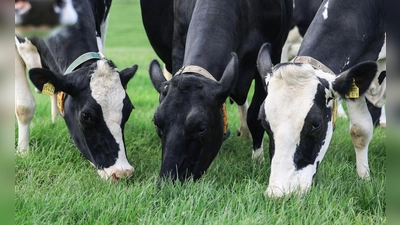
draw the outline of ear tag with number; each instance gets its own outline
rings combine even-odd
[[[349,99],[350,98],[359,98],[359,88],[356,86],[354,78],[353,78],[351,86],[348,94],[345,95],[345,97]]]
[[[49,82],[47,82],[47,83],[43,85],[42,93],[50,96],[54,95],[55,88],[54,85]]]

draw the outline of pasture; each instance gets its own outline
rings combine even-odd
[[[348,120],[339,118],[329,149],[314,179],[311,191],[307,195],[272,199],[265,198],[263,194],[268,184],[269,171],[269,159],[267,153],[265,163],[251,161],[251,141],[234,136],[239,125],[237,106],[227,104],[229,123],[231,135],[206,173],[198,182],[189,182],[182,185],[162,184],[161,191],[157,187],[157,182],[161,159],[161,144],[152,122],[153,113],[158,105],[158,93],[152,86],[148,73],[148,68],[151,60],[157,58],[148,41],[141,22],[139,0],[114,0],[111,10],[104,55],[110,59],[121,69],[138,63],[139,69],[128,85],[127,91],[135,107],[125,127],[125,137],[128,159],[135,169],[133,177],[116,183],[101,180],[95,170],[74,145],[61,118],[52,125],[50,115],[50,101],[48,96],[34,93],[37,107],[31,128],[30,153],[25,157],[16,156],[15,169],[15,224],[22,224],[382,224],[386,223],[386,128],[375,128],[369,151],[369,158],[372,175],[370,181],[363,181],[357,175],[355,167],[355,155],[348,130]],[[264,150],[268,152],[268,138],[265,133]]]

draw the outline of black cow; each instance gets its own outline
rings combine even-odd
[[[29,146],[29,125],[32,118],[35,106],[34,100],[25,76],[25,64],[29,69],[29,76],[33,84],[43,93],[53,94],[59,92],[60,111],[63,115],[69,132],[76,145],[81,152],[97,169],[100,176],[105,179],[111,178],[116,179],[129,175],[133,172],[133,168],[127,160],[124,139],[124,126],[133,108],[132,104],[124,88],[137,70],[137,65],[119,72],[115,65],[104,57],[98,49],[102,49],[102,41],[96,41],[105,35],[104,27],[108,17],[108,11],[111,5],[111,1],[94,0],[88,1],[72,1],[78,13],[78,21],[74,25],[66,27],[55,35],[46,39],[34,38],[27,40],[16,39],[16,46],[20,54],[16,58],[16,113],[19,127],[18,150],[25,153]]]
[[[74,24],[77,20],[77,14],[75,8],[73,7],[72,0],[57,1],[55,0],[15,0],[15,33],[20,36],[46,36],[59,30],[58,28]]]
[[[183,180],[191,176],[196,180],[206,171],[218,152],[223,141],[223,117],[221,107],[229,95],[239,105],[245,104],[252,79],[256,80],[254,96],[248,111],[247,123],[250,129],[253,140],[254,155],[258,156],[262,154],[263,129],[258,117],[259,108],[265,96],[263,85],[256,68],[257,53],[263,42],[268,41],[272,43],[272,59],[274,63],[279,63],[281,51],[289,29],[292,6],[292,0],[273,0],[263,1],[229,0],[179,1],[142,0],[141,3],[144,26],[151,44],[158,55],[166,65],[167,69],[175,75],[169,82],[165,79],[158,63],[154,60],[150,66],[150,77],[155,87],[160,94],[160,104],[154,115],[154,122],[162,142],[162,161],[160,176]]]
[[[367,90],[377,73],[377,67],[376,60],[384,42],[385,34],[385,1],[365,0],[357,0],[349,2],[338,0],[324,0],[315,17],[306,33],[297,57],[292,62],[279,64],[272,67],[267,43],[259,52],[258,67],[266,83],[267,96],[260,110],[260,118],[270,138],[271,173],[266,195],[279,197],[285,194],[296,192],[306,192],[311,186],[311,182],[328,147],[332,136],[334,125],[336,100],[346,99],[351,124],[350,131],[356,153],[358,175],[363,178],[369,178],[368,155],[368,147],[373,131],[372,121],[363,95]]]

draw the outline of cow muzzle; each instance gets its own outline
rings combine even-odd
[[[279,198],[284,196],[295,195],[300,195],[306,193],[311,187],[313,176],[315,173],[315,169],[313,165],[311,165],[306,167],[301,170],[297,171],[293,168],[290,170],[282,170],[274,171],[271,167],[271,174],[268,187],[264,193],[265,197],[270,197]]]
[[[97,170],[98,173],[102,179],[106,180],[117,181],[120,179],[128,178],[132,176],[134,171],[134,169],[131,165],[123,167],[112,166],[108,168],[100,170]]]

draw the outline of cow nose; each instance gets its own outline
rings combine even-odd
[[[111,177],[113,181],[117,181],[117,180],[130,177],[133,173],[133,170],[127,169],[125,170],[118,170],[114,172],[111,176]]]

